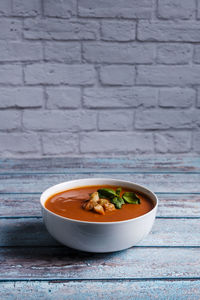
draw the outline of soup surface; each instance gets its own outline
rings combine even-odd
[[[72,219],[84,221],[95,222],[110,222],[121,221],[138,217],[152,210],[154,206],[151,200],[144,195],[130,189],[126,189],[122,188],[121,195],[125,192],[135,192],[140,199],[141,204],[124,204],[121,209],[117,209],[113,211],[109,211],[104,215],[100,215],[91,211],[84,210],[82,206],[84,202],[90,198],[90,194],[97,191],[100,188],[102,188],[102,186],[87,186],[64,191],[54,195],[47,199],[45,203],[45,207],[49,210],[58,215]],[[104,188],[111,188],[116,190],[117,186],[103,186]]]

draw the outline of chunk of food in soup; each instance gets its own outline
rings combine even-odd
[[[127,220],[138,217],[149,212],[154,206],[153,202],[145,195],[127,188],[119,188],[115,186],[85,186],[64,191],[54,195],[47,199],[45,203],[45,207],[52,212],[61,216],[72,219],[91,222],[111,222]]]

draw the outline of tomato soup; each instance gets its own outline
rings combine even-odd
[[[47,199],[45,203],[45,207],[50,211],[60,216],[72,219],[77,220],[92,222],[110,222],[121,221],[130,219],[138,217],[148,212],[153,209],[154,205],[150,199],[143,194],[137,192],[130,189],[122,188],[120,194],[122,194],[125,192],[135,192],[140,199],[140,204],[130,204],[126,203],[122,205],[121,209],[117,209],[113,211],[109,211],[102,215],[97,214],[92,211],[88,211],[83,209],[83,203],[90,198],[90,195],[95,192],[102,187],[102,186],[84,186],[86,187],[81,187],[64,191],[54,195]],[[116,190],[117,186],[103,186],[105,188],[111,188]]]

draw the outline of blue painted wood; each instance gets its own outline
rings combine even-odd
[[[114,157],[116,158],[108,158],[104,157],[100,158],[68,157],[62,157],[36,158],[10,159],[5,158],[0,159],[0,172],[8,171],[15,172],[13,171],[20,172],[29,171],[36,172],[40,171],[45,172],[62,172],[75,169],[80,171],[80,168],[83,172],[86,169],[102,169],[107,170],[111,169],[120,170],[126,169],[134,171],[158,171],[158,170],[174,172],[175,171],[185,171],[200,172],[200,159],[199,155],[185,155],[180,155],[141,155],[131,155],[130,157],[124,158]]]
[[[200,217],[200,194],[181,194],[165,193],[163,194],[157,193],[159,200],[159,205],[158,209],[157,216],[162,217]],[[14,194],[0,194],[0,217],[4,216],[41,216],[41,210],[39,200],[40,194]]]
[[[11,279],[16,278],[35,279],[39,278],[48,279],[99,279],[108,278],[124,279],[135,278],[139,279],[143,278],[181,278],[181,279],[194,277],[200,279],[199,257],[200,249],[187,247],[183,248],[157,248],[134,247],[127,250],[108,254],[95,254],[76,251],[65,247],[12,247],[8,248],[0,247],[0,279]]]
[[[155,223],[153,227],[152,232],[137,246],[165,246],[163,247],[170,246],[170,247],[177,246],[200,246],[200,219],[156,219]],[[51,246],[60,245],[49,235],[44,226],[41,218],[33,218],[27,219],[21,218],[19,219],[0,219],[0,226],[1,230],[0,239],[0,246],[6,247],[11,246]]]
[[[0,159],[0,214],[9,217],[24,215],[28,218],[20,219],[0,219],[0,280],[12,280],[8,282],[1,282],[0,299],[26,298],[35,299],[56,299],[59,294],[59,299],[96,299],[100,298],[111,299],[131,298],[150,299],[200,299],[200,265],[199,252],[200,248],[199,219],[187,219],[189,217],[199,217],[200,205],[200,156],[155,156],[134,156],[134,158],[99,158],[56,158],[34,159]],[[31,218],[31,215],[40,215],[39,198],[39,193],[49,186],[65,180],[86,177],[114,177],[133,181],[146,185],[153,190],[159,193],[160,203],[158,215],[163,218],[157,219],[151,234],[137,247],[116,253],[106,254],[92,254],[80,252],[64,247],[60,247],[47,233],[42,224],[41,218]],[[61,282],[28,282],[33,279],[50,280],[60,279]],[[99,279],[114,279],[114,281],[99,281]],[[23,278],[23,282],[13,282],[14,279],[19,280]],[[180,281],[167,281],[174,278]],[[174,217],[175,219],[166,219],[166,217]],[[74,281],[62,282],[65,279]],[[184,216],[186,219],[177,219]],[[163,278],[159,281],[155,278]],[[92,282],[85,280],[89,278]],[[135,280],[125,280],[130,278]],[[187,280],[191,278],[196,280]],[[81,279],[85,281],[76,281]]]
[[[112,175],[105,173],[94,174],[91,172],[86,174],[47,174],[27,174],[5,175],[0,175],[0,193],[4,193],[17,192],[17,193],[24,192],[28,193],[41,192],[52,185],[65,181],[76,179],[85,178],[95,178],[93,177],[101,178],[101,177],[118,179],[127,180],[140,184],[147,186],[155,192],[172,192],[170,193],[176,192],[191,193],[200,192],[200,174],[189,174],[185,173],[177,174],[132,174],[128,173],[124,174],[112,174]]]
[[[120,299],[139,299],[143,300],[150,299],[154,300],[157,299],[168,299],[173,300],[177,299],[186,300],[200,300],[200,280],[176,281],[150,281],[146,280],[144,281],[96,281],[98,282],[90,281],[84,281],[52,282],[4,282],[0,283],[0,298],[4,300],[23,299],[35,300],[36,299],[49,299],[70,300],[74,299],[78,300],[99,299],[111,299],[115,300]]]

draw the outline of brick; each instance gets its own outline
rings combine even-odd
[[[28,39],[33,39],[56,40],[95,40],[99,35],[99,24],[95,21],[71,21],[63,19],[26,19],[24,26],[24,37]]]
[[[0,88],[0,108],[31,108],[42,107],[43,103],[43,92],[42,88],[22,87],[15,87],[13,88]]]
[[[194,45],[194,56],[193,61],[196,63],[200,64],[200,45]]]
[[[39,138],[35,134],[15,133],[1,133],[0,136],[0,142],[1,140],[0,147],[0,153],[3,153],[3,155],[10,155],[8,156],[23,154],[31,154],[35,155],[36,153],[40,153],[40,145]]]
[[[83,94],[83,103],[85,107],[92,108],[120,108],[137,107],[141,105],[145,107],[149,107],[157,105],[157,93],[156,89],[145,87],[139,88],[141,87],[135,87],[133,88],[85,88]]]
[[[189,19],[193,16],[194,16],[196,6],[195,4],[195,0],[189,0],[191,1],[183,0],[158,0],[158,16],[165,19],[170,19],[174,18],[181,19]]]
[[[146,44],[128,43],[124,44],[120,43],[119,44],[107,42],[103,43],[104,42],[92,42],[90,43],[85,43],[83,46],[83,56],[86,61],[94,63],[94,62],[101,63],[141,63],[143,64],[148,63],[152,63],[154,60],[154,45],[150,44]]]
[[[98,132],[90,133],[82,133],[80,137],[80,145],[81,153],[107,153],[111,155],[113,154],[118,154],[123,152],[123,154],[130,152],[131,153],[148,153],[153,152],[153,139],[151,133],[136,133],[132,132],[128,133],[122,132],[124,133]]]
[[[124,85],[126,86],[133,85],[135,81],[135,69],[133,66],[123,65],[110,65],[108,66],[102,66],[100,69],[100,79],[102,84],[109,85]]]
[[[79,143],[78,136],[74,134],[66,133],[46,134],[46,132],[44,136],[42,136],[43,152],[44,155],[62,155],[70,153],[78,153],[79,149]]]
[[[22,82],[22,67],[19,65],[1,65],[0,70],[0,83],[6,84],[10,84],[14,85],[17,84],[21,84]]]
[[[198,0],[197,5],[197,19],[200,19],[200,4]]]
[[[193,104],[195,103],[195,99],[196,95],[195,94],[195,90],[188,88],[181,88],[183,89],[177,88],[164,88],[159,90],[159,105],[162,107],[174,107],[185,108],[189,107]]]
[[[60,132],[61,131],[65,132],[68,131],[75,132],[83,130],[96,130],[96,113],[91,111],[59,111],[55,110],[47,111],[24,111],[23,119],[23,123],[25,128],[30,130],[43,131],[56,131]]]
[[[135,40],[136,32],[136,23],[131,21],[103,21],[102,23],[101,30],[101,34],[102,40],[109,41],[130,41]]]
[[[40,6],[41,8],[40,0],[33,0],[29,1],[25,0],[14,0],[13,3],[13,15],[17,16],[21,16],[25,17],[30,16],[35,16],[39,14],[40,12]]]
[[[193,85],[197,84],[198,85],[200,81],[200,66],[195,65],[191,66],[192,65],[186,66],[164,66],[159,65],[155,66],[138,66],[136,81],[139,84],[145,85],[168,86],[175,86],[177,85],[185,87],[185,85]]]
[[[0,3],[0,16],[7,16],[11,15],[11,7],[12,3],[11,0],[1,0]]]
[[[22,26],[21,20],[5,19],[0,19],[0,40],[10,40],[8,39],[16,40],[21,38]]]
[[[200,42],[200,26],[198,22],[192,21],[180,21],[176,22],[170,21],[151,21],[141,20],[140,22],[139,20],[138,31],[138,39],[142,41],[175,41],[196,42]]]
[[[0,57],[0,61],[27,61],[42,60],[43,58],[42,50],[42,46],[41,44],[36,42],[33,47],[33,44],[29,42],[7,41],[0,41],[0,50],[1,48]]]
[[[66,0],[68,1],[59,0],[53,1],[55,0],[45,0],[43,1],[44,9],[44,15],[50,17],[69,18],[72,16],[74,16],[76,13],[76,1],[74,0]]]
[[[98,126],[99,130],[100,130],[107,131],[105,130],[112,131],[110,130],[116,131],[120,131],[131,130],[133,126],[133,112],[129,111],[115,111],[111,110],[113,111],[99,112],[98,119]]]
[[[21,122],[21,115],[19,111],[8,111],[2,110],[4,111],[0,111],[0,130],[11,130],[20,128]]]
[[[197,91],[197,107],[200,108],[200,88],[198,88]]]
[[[81,62],[81,46],[79,42],[47,42],[45,45],[45,60],[49,61],[66,62],[72,63],[73,62]]]
[[[190,45],[182,44],[161,44],[163,45],[158,45],[157,50],[157,62],[163,64],[186,64],[190,62],[192,57],[192,50]]]
[[[106,17],[129,18],[150,18],[152,13],[153,5],[152,0],[121,0],[117,1],[93,0],[79,0],[78,3],[78,12],[80,16],[89,17]]]
[[[64,87],[54,88],[56,87],[49,87],[46,92],[47,94],[48,99],[47,100],[47,107],[51,109],[64,108],[77,108],[80,106],[81,100],[81,93],[80,88]]]
[[[138,129],[171,129],[169,128],[179,129],[183,128],[187,129],[194,128],[199,124],[200,120],[199,114],[198,111],[192,110],[177,110],[165,109],[163,110],[153,109],[151,110],[138,110],[136,113],[135,127]]]
[[[47,64],[36,64],[28,65],[25,69],[25,82],[29,84],[63,84],[82,85],[86,85],[93,84],[95,80],[95,74],[94,67],[90,65],[73,65],[55,64],[51,64],[45,63]]]
[[[191,133],[189,132],[184,132],[186,131],[182,132],[168,132],[156,133],[155,136],[155,144],[156,152],[163,153],[180,153],[189,152],[191,148]]]
[[[198,152],[199,154],[200,152],[200,132],[194,132],[193,137],[193,145],[194,151]]]

